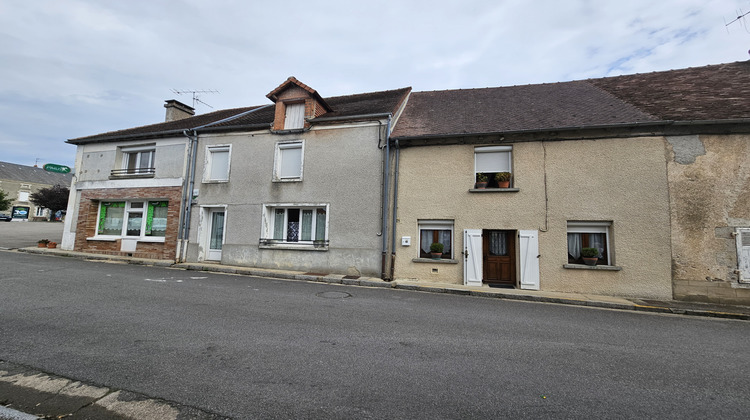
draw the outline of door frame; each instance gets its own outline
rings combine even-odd
[[[221,251],[219,251],[219,256],[218,260],[214,255],[211,255],[210,245],[212,225],[212,214],[215,212],[220,211],[224,213],[224,217],[222,229],[223,233],[222,238],[222,246],[226,241],[227,209],[227,205],[200,206],[201,212],[200,216],[199,255],[199,260],[204,261],[221,261]]]
[[[506,257],[509,261],[510,267],[510,281],[506,282],[496,281],[488,281],[485,275],[488,269],[488,264],[483,263],[482,282],[485,284],[500,284],[510,286],[517,287],[519,283],[518,274],[518,266],[517,261],[519,256],[517,238],[518,240],[518,231],[513,229],[482,229],[482,258],[485,263],[491,256],[489,246],[485,247],[484,245],[489,243],[489,236],[490,232],[501,232],[506,235],[508,254]]]

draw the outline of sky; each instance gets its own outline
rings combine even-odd
[[[173,93],[193,90],[212,91],[198,95],[197,113],[270,103],[265,95],[292,75],[325,97],[410,87],[415,91],[424,91],[549,83],[750,60],[750,16],[729,23],[750,10],[750,0],[550,0],[368,1],[146,0],[112,1],[90,0],[0,0],[0,161],[26,165],[54,163],[73,167],[76,147],[64,142],[68,139],[161,122],[165,116],[164,101],[173,98],[192,106],[193,95]]]

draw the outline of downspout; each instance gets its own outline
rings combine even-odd
[[[398,138],[395,141],[395,157],[394,180],[393,207],[391,233],[392,242],[391,251],[390,279],[393,280],[394,276],[395,264],[396,232],[397,211],[398,195],[399,166],[400,160],[400,148]]]
[[[183,193],[183,204],[182,209],[183,213],[181,218],[183,222],[178,235],[181,244],[180,249],[179,262],[184,262],[186,257],[187,247],[189,240],[192,203],[192,194],[195,182],[195,170],[197,158],[198,138],[198,130],[214,125],[230,121],[245,116],[274,105],[275,104],[269,104],[227,118],[190,129],[183,130],[183,134],[191,140],[191,147],[189,159],[190,159],[189,186]]]
[[[390,135],[391,115],[389,114],[387,118],[385,138],[385,162],[383,178],[384,178],[384,184],[382,202],[382,244],[381,267],[381,279],[386,280],[390,280],[386,275],[386,265],[387,249],[388,245],[387,240],[387,230],[389,203],[389,191],[390,159]]]

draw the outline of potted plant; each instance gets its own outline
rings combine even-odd
[[[581,253],[582,258],[585,264],[591,266],[595,266],[598,260],[599,250],[596,248],[582,248]]]
[[[511,172],[499,172],[495,174],[495,180],[496,180],[498,184],[498,188],[509,188],[511,176]]]
[[[481,189],[485,189],[488,183],[488,178],[486,174],[479,172],[476,176],[476,181],[475,188]]]
[[[37,243],[39,248],[43,248],[47,247],[50,241],[47,239],[40,239]]]
[[[430,245],[430,250],[431,258],[437,260],[441,259],[442,254],[444,249],[444,245],[443,244],[438,242],[435,242]]]
[[[47,247],[52,249],[57,247],[57,243],[53,241],[50,241],[47,245]]]

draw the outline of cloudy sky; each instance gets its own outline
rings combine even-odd
[[[197,103],[196,112],[270,103],[264,96],[292,74],[326,97],[412,86],[415,91],[486,87],[564,81],[749,60],[750,16],[725,26],[741,14],[750,11],[750,0],[553,0],[365,1],[149,0],[110,1],[92,0],[0,0],[0,161],[29,165],[51,163],[74,165],[75,147],[64,142],[68,139],[159,122],[164,120],[163,100],[174,98],[192,105],[191,95],[176,95],[172,90],[216,90],[198,97],[213,108]]]

